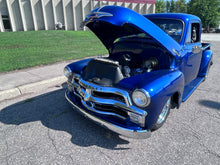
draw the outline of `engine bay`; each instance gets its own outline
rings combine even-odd
[[[109,57],[104,57],[100,56],[91,60],[87,65],[83,72],[82,77],[84,80],[89,82],[103,86],[113,86],[123,79],[140,74],[151,72],[156,70],[169,69],[172,62],[173,62],[173,58],[166,51],[151,40],[149,41],[145,39],[143,40],[138,39],[134,38],[125,38],[118,41],[114,43],[114,44],[109,51]]]
[[[113,86],[123,79],[126,78],[140,74],[153,71],[154,70],[158,68],[159,63],[156,57],[151,57],[148,59],[143,61],[141,65],[137,65],[140,67],[134,67],[136,66],[131,63],[132,60],[135,60],[128,54],[123,54],[116,60],[117,59],[112,59],[108,57],[100,57],[92,59],[88,64],[84,71],[82,75],[82,78],[86,81],[100,85],[105,86]]]

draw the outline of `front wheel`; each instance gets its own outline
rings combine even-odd
[[[170,112],[171,104],[171,97],[170,97],[165,104],[157,120],[157,121],[152,130],[157,130],[158,129],[163,125],[167,118]]]

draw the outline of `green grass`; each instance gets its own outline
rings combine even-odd
[[[65,60],[71,60],[90,56],[94,56],[100,54],[105,54],[108,52],[103,45],[95,35],[90,31],[28,31],[26,32],[4,32],[0,33],[0,72],[12,71],[13,70],[22,69],[39,65],[49,64]]]

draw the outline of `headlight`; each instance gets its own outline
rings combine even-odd
[[[72,77],[72,71],[67,65],[64,69],[64,74],[68,79]]]
[[[147,107],[145,106],[149,105],[150,101],[150,96],[148,92],[146,90],[142,89],[135,89],[137,90],[133,91],[132,96],[132,98],[135,104],[140,107]]]

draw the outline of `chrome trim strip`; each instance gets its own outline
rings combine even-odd
[[[142,139],[149,138],[151,134],[151,131],[149,130],[134,130],[122,127],[108,122],[96,117],[97,116],[92,115],[88,113],[84,110],[80,108],[69,99],[66,93],[65,92],[65,96],[67,100],[68,100],[70,104],[76,108],[76,110],[90,119],[104,127],[117,133],[123,135],[127,137],[139,139]]]
[[[78,79],[80,79],[81,76],[78,74],[75,73],[72,75]]]
[[[109,17],[113,16],[113,14],[105,12],[101,12],[99,11],[102,7],[96,12],[93,12],[87,15],[85,20],[81,23],[80,27],[82,28],[88,24],[88,23],[93,22],[94,19],[97,19],[103,17]]]

